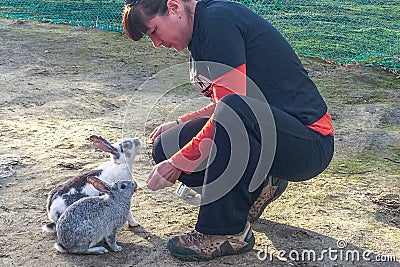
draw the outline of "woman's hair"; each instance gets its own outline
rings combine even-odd
[[[127,0],[122,14],[122,26],[127,37],[135,41],[140,40],[148,30],[148,21],[157,16],[164,16],[168,12],[167,1],[169,0]],[[187,14],[191,13],[191,12],[187,3],[195,0],[180,0],[183,4],[184,10]]]
[[[167,6],[167,0],[130,0],[134,4],[129,4],[125,5],[122,15],[122,26],[127,37],[135,41],[140,40],[148,30],[147,24],[149,20],[153,18],[158,15],[162,16],[166,14],[168,9]]]

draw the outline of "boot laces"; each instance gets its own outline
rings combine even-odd
[[[185,238],[188,242],[192,244],[196,244],[196,243],[205,239],[205,235],[195,230],[194,230],[191,232],[186,234]]]

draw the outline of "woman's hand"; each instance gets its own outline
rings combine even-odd
[[[155,166],[152,171],[149,175],[147,179],[147,186],[150,190],[154,191],[168,187],[173,185],[182,173],[182,170],[179,169],[173,166],[169,161],[165,160]]]
[[[154,131],[150,134],[150,138],[153,143],[154,141],[157,137],[158,136],[163,132],[177,125],[178,125],[178,121],[171,121],[162,124],[153,130]]]

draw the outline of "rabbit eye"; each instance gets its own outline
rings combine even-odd
[[[125,183],[124,185],[123,183],[121,186],[121,189],[125,189],[126,187]]]
[[[125,149],[131,148],[132,147],[132,143],[128,141],[126,141],[123,146]]]

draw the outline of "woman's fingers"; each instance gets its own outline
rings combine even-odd
[[[155,129],[153,131],[150,135],[150,138],[153,142],[155,139],[155,138],[163,132],[177,125],[178,125],[178,121],[171,121],[164,123],[159,126]]]
[[[154,129],[150,135],[150,138],[153,142],[155,138],[159,135],[161,126],[158,126],[158,127]]]
[[[178,169],[177,169],[166,160],[156,165],[150,173],[147,179],[147,187],[153,191],[165,188],[173,185],[179,177],[182,171]]]

